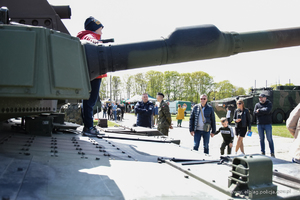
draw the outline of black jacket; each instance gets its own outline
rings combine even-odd
[[[140,102],[138,102],[135,107],[135,111],[137,114],[137,126],[147,127],[151,128],[151,119],[153,111],[152,111],[154,108],[153,103],[149,102],[149,101],[145,103],[142,101]]]
[[[257,120],[257,124],[272,124],[272,112],[271,114],[272,106],[272,102],[267,99],[265,103],[263,104],[260,103],[260,102],[255,105],[254,112]],[[257,109],[259,109],[259,111],[257,114]]]
[[[246,108],[245,107],[242,113],[241,112],[241,110],[237,109],[235,110],[233,118],[234,121],[240,117],[237,116],[241,114],[241,120],[239,123],[235,123],[235,127],[237,128],[241,127],[246,128],[248,127],[248,130],[251,130],[251,124],[252,122],[250,117],[250,113],[248,109]]]

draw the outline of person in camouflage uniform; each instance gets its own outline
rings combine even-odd
[[[163,100],[164,96],[162,93],[157,93],[157,100],[160,104],[158,111],[158,131],[159,131],[165,135],[168,136],[169,129],[173,129],[172,124],[171,116],[168,104]]]

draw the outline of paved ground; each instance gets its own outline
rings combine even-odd
[[[178,122],[174,121],[173,124],[174,129],[170,130],[169,137],[175,139],[180,139],[181,143],[180,145],[187,148],[192,149],[193,145],[193,138],[189,132],[189,121],[182,121],[182,127],[176,127]],[[289,148],[294,139],[290,138],[286,138],[277,136],[273,136],[273,138],[275,149],[275,154],[276,158],[285,159],[283,160],[291,161],[292,157],[289,154]],[[244,139],[244,148],[246,154],[259,154],[260,150],[259,137],[257,133],[253,132],[252,137],[246,136]],[[220,155],[220,146],[222,142],[222,136],[219,134],[214,137],[210,139],[210,155],[216,156]],[[136,119],[135,115],[129,114],[125,114],[124,118],[122,122],[117,121],[118,124],[127,126],[131,126],[136,123]],[[270,155],[269,145],[265,138],[266,150],[266,155]],[[235,138],[233,147],[232,154],[234,154],[237,139]],[[201,144],[199,150],[203,152],[203,144],[201,140]],[[221,124],[217,124],[217,128],[220,127]],[[102,117],[102,112],[99,116]]]

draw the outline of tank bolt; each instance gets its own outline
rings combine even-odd
[[[215,183],[215,180],[213,180],[211,181]]]
[[[189,177],[190,176],[186,175],[183,177],[188,179]]]
[[[18,166],[17,171],[23,171],[23,168],[19,167]]]
[[[100,158],[98,157],[96,157],[96,160],[100,160]]]

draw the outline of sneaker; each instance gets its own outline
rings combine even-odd
[[[293,158],[292,161],[294,163],[300,164],[300,160]]]
[[[260,153],[263,155],[265,155],[265,153],[263,152]]]
[[[273,153],[271,153],[271,157],[274,157],[275,159],[275,154]]]
[[[96,136],[100,134],[96,128],[95,127],[87,128],[85,126],[82,132],[83,137],[84,136],[93,137],[98,137]]]

